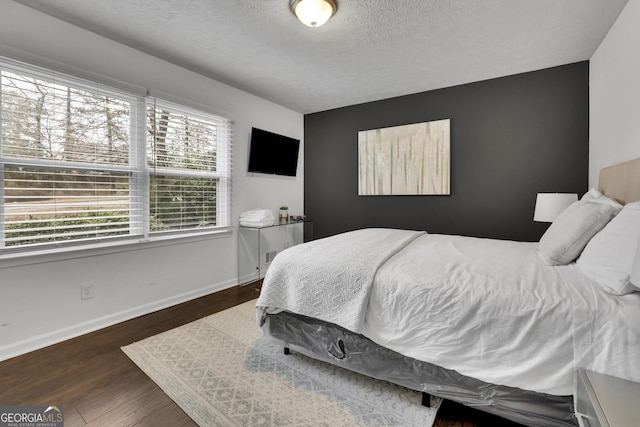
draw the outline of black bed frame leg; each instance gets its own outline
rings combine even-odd
[[[425,392],[422,392],[422,406],[429,408],[430,406],[430,394]]]
[[[288,346],[287,348],[285,345],[284,349],[284,353],[285,355],[289,355],[290,354],[290,350]]]

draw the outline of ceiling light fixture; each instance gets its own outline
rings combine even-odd
[[[337,6],[334,0],[291,0],[290,7],[293,12],[302,23],[310,27],[319,27],[328,21],[335,13],[337,9]]]

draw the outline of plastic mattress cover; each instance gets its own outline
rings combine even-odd
[[[316,319],[287,312],[266,315],[261,319],[263,334],[279,341],[284,345],[307,356],[337,365],[371,377],[391,382],[415,390],[428,393],[497,415],[521,424],[533,427],[562,427],[578,425],[574,412],[572,396],[557,396],[487,383],[432,364],[407,357],[379,345],[365,337],[333,324]]]

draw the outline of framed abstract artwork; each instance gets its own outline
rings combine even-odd
[[[365,196],[392,195],[450,195],[450,119],[433,121],[364,131],[358,132],[358,195]]]

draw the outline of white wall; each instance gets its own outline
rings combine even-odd
[[[14,267],[4,267],[0,259],[0,360],[167,306],[232,286],[237,285],[237,231],[230,236],[213,238],[195,242],[132,250],[124,252]],[[39,61],[41,65],[56,65],[62,69],[86,76],[102,76],[139,87],[157,90],[187,101],[229,113],[235,122],[234,130],[233,214],[235,226],[240,212],[251,208],[262,207],[276,210],[282,204],[288,205],[291,214],[303,213],[303,163],[299,161],[298,178],[277,178],[266,176],[251,176],[246,173],[250,128],[254,126],[297,138],[303,139],[303,115],[127,47],[45,15],[13,2],[3,0],[0,9],[0,54]],[[79,285],[86,282],[94,282],[96,298],[81,303]]]
[[[640,0],[630,0],[608,34],[590,60],[590,174],[589,179],[590,187],[597,187],[599,169],[603,167],[640,156]]]

